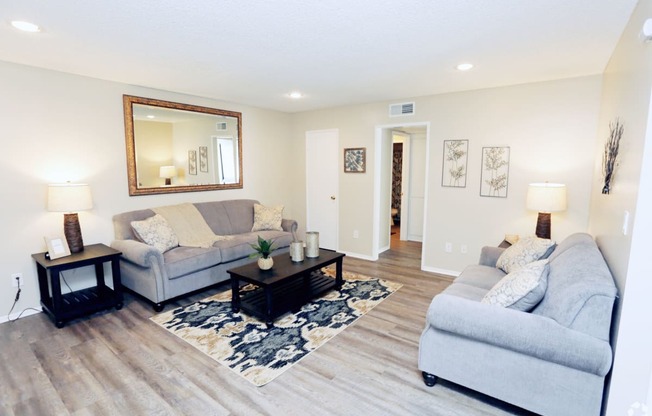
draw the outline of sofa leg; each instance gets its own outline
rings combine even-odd
[[[431,387],[435,385],[438,378],[438,377],[432,374],[423,371],[422,374],[424,382],[426,386]]]
[[[154,311],[158,313],[159,312],[161,312],[164,308],[164,304],[162,303],[155,303],[153,306]]]

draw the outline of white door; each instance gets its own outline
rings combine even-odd
[[[306,231],[315,231],[319,232],[320,247],[337,251],[338,239],[338,207],[339,149],[339,129],[329,129],[331,130],[306,131],[306,196],[307,218]]]

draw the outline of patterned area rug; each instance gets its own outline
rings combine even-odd
[[[278,318],[273,327],[268,329],[264,322],[243,313],[232,313],[231,308],[231,290],[221,293],[193,304],[154,316],[150,319],[257,386],[265,385],[342,331],[402,286],[400,284],[356,274],[343,272],[344,282],[341,292],[333,290],[305,305],[296,313],[289,313]],[[334,277],[334,270],[324,268],[322,272]]]

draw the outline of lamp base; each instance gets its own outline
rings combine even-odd
[[[170,186],[171,184],[171,178],[165,178],[165,184],[166,186]]]
[[[84,250],[84,246],[79,222],[77,213],[73,213],[69,214],[64,214],[64,234],[68,243],[69,248],[71,253],[75,253],[80,252]]]
[[[540,238],[550,239],[551,235],[551,213],[545,213],[539,212],[537,221],[536,230],[536,236]]]

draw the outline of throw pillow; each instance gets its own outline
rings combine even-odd
[[[133,221],[130,223],[133,230],[136,235],[140,240],[149,245],[154,247],[162,253],[179,245],[178,240],[176,235],[164,217],[159,214],[153,216],[141,221]]]
[[[281,205],[273,207],[268,207],[258,204],[254,204],[254,224],[251,231],[273,230],[282,231],[282,214],[284,207]]]
[[[514,244],[508,248],[501,254],[496,263],[496,266],[505,272],[510,273],[515,271],[534,261],[541,259],[555,243],[549,239],[542,239],[535,236],[521,238]]]
[[[505,276],[497,283],[492,288],[483,298],[481,302],[483,303],[501,306],[523,311],[530,311],[543,299],[547,287],[548,271],[549,273],[548,259],[533,262],[520,269]]]

